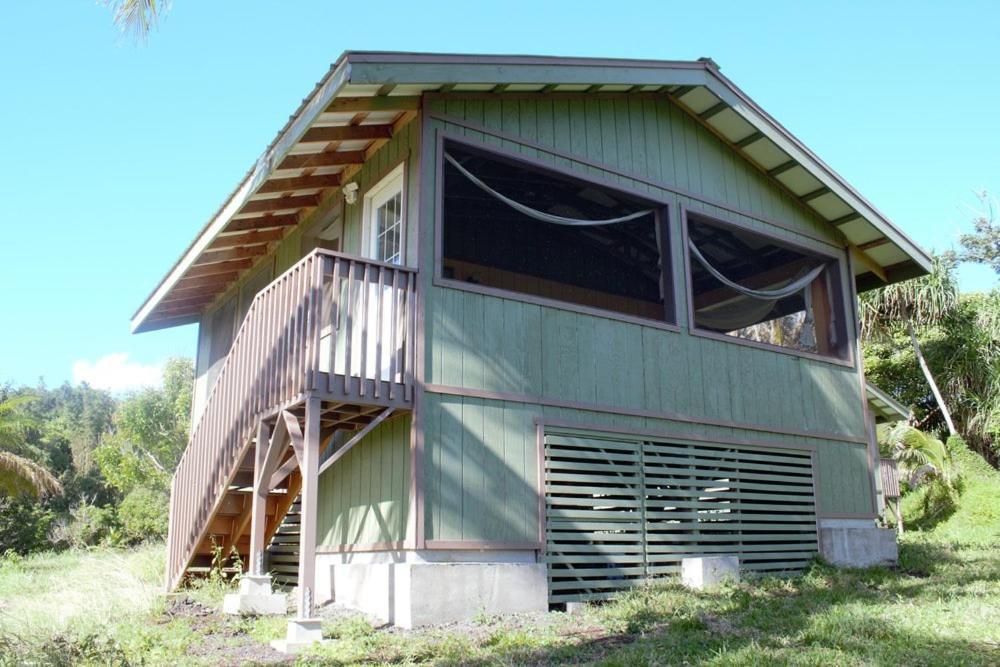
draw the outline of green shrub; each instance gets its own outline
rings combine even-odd
[[[10,551],[23,555],[46,548],[48,544],[48,534],[54,520],[54,515],[50,509],[41,505],[35,499],[0,496],[0,554]]]
[[[120,540],[128,544],[137,544],[145,541],[162,539],[166,535],[168,522],[168,510],[169,498],[165,492],[159,489],[137,488],[127,494],[118,507],[118,519],[120,526]]]
[[[116,526],[114,509],[110,507],[103,508],[84,502],[71,509],[69,521],[57,531],[57,538],[70,546],[76,548],[98,545],[109,541]]]

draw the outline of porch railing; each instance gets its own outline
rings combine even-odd
[[[312,390],[319,395],[333,394],[337,400],[370,403],[408,403],[412,398],[414,344],[415,270],[319,249],[309,254],[257,294],[235,337],[176,470],[172,483],[167,556],[167,588],[176,588],[200,545],[210,531],[212,520],[254,438],[259,420],[273,415],[278,409],[298,402]]]

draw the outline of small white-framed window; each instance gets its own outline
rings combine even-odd
[[[382,179],[366,193],[364,201],[364,215],[366,230],[367,255],[375,260],[393,264],[403,264],[405,256],[404,165],[400,164]]]

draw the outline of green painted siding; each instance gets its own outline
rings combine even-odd
[[[536,541],[538,533],[537,498],[538,453],[535,418],[603,427],[649,431],[681,437],[690,436],[748,441],[764,446],[810,445],[817,449],[817,495],[821,514],[870,514],[872,503],[865,445],[680,422],[467,397],[427,394],[424,404],[425,423],[424,486],[425,535],[427,539],[456,540]]]
[[[402,541],[405,536],[409,513],[410,466],[410,415],[404,414],[385,421],[361,441],[340,461],[320,476],[318,492],[319,498],[319,512],[317,520],[317,543],[323,547]]]
[[[442,133],[516,153],[656,197],[670,208],[673,277],[679,287],[678,332],[433,285],[429,258],[425,261],[421,284],[426,304],[426,383],[480,391],[510,393],[551,400],[671,413],[695,420],[718,420],[780,431],[805,431],[851,439],[865,438],[861,385],[857,368],[688,334],[686,290],[680,221],[680,207],[697,210],[785,240],[844,256],[843,245],[834,231],[665,99],[462,99],[432,100],[429,110],[504,135],[500,136],[445,119],[429,119],[428,139]],[[531,403],[496,401],[429,394],[425,402],[425,520],[428,539],[532,540],[537,536],[535,416],[557,416],[561,419],[707,436],[735,437],[775,443],[809,442],[818,448],[819,503],[823,514],[869,514],[872,504],[865,446],[842,441],[548,407]],[[421,254],[434,258],[435,151],[432,145],[424,156]],[[842,289],[849,294],[848,278],[842,274]],[[547,152],[544,146],[579,159]],[[855,328],[849,311],[847,330]]]

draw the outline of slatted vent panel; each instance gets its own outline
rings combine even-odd
[[[642,447],[646,502],[646,538],[649,575],[679,573],[681,558],[692,555],[739,554],[741,570],[776,572],[802,569],[815,554],[817,545],[816,520],[811,456],[809,452],[777,449],[768,450],[720,446],[645,442]]]
[[[546,439],[547,553],[550,599],[564,601],[605,598],[640,581],[646,576],[642,539],[641,443],[550,435]]]
[[[683,556],[736,553],[744,570],[779,572],[802,569],[816,553],[817,542],[812,457],[808,451],[695,443],[670,443],[566,434],[546,434],[545,445],[547,559],[551,600],[557,602],[606,598],[649,577],[678,573]]]

